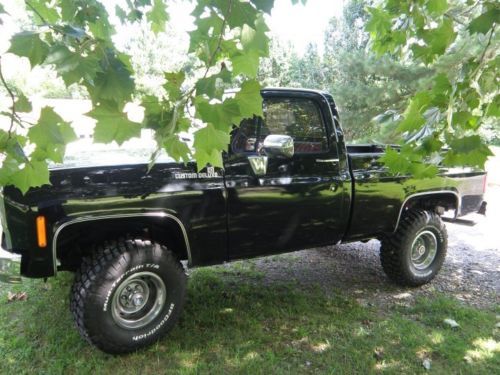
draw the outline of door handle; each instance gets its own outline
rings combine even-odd
[[[338,163],[339,161],[339,159],[337,158],[335,159],[316,159],[316,162],[321,163]]]

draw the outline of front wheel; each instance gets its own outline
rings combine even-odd
[[[447,234],[446,229],[440,217],[434,212],[418,210],[410,210],[404,217],[395,233],[382,239],[380,257],[383,269],[390,279],[401,285],[410,286],[419,286],[427,283],[435,277],[441,268],[447,253]]]
[[[82,336],[89,342],[105,352],[115,354],[131,352],[151,344],[169,331],[179,318],[184,302],[186,291],[186,277],[182,265],[166,247],[146,240],[126,240],[108,243],[98,249],[92,257],[84,260],[76,276],[71,295],[71,309],[77,326]]]

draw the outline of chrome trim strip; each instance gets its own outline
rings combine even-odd
[[[188,259],[188,264],[191,265],[192,263],[191,251],[186,229],[180,219],[173,215],[163,212],[157,212],[155,213],[139,213],[123,214],[107,215],[92,217],[88,217],[82,216],[69,221],[65,222],[58,227],[54,233],[52,241],[52,250],[54,273],[54,277],[57,273],[57,240],[60,233],[63,229],[70,225],[84,222],[111,219],[121,218],[142,217],[156,217],[173,219],[180,227],[184,237]]]
[[[407,202],[411,199],[418,196],[423,196],[437,194],[443,194],[450,193],[456,196],[457,202],[457,208],[455,214],[455,218],[459,215],[461,208],[461,198],[459,194],[455,191],[451,190],[444,190],[440,191],[433,191],[416,193],[409,196],[404,200],[402,205],[401,206],[398,218],[395,227],[393,231],[394,233],[397,229],[403,212],[403,210]]]
[[[339,159],[337,158],[335,159],[316,159],[316,162],[323,163],[338,163],[339,161]]]

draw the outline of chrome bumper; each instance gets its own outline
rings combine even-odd
[[[12,254],[0,249],[0,283],[18,284],[22,282],[20,274],[20,268],[21,256],[16,254]]]

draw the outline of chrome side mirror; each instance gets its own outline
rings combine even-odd
[[[291,158],[294,154],[294,142],[292,137],[285,135],[268,135],[264,140],[263,145],[263,149],[269,157],[278,156],[287,158]]]

